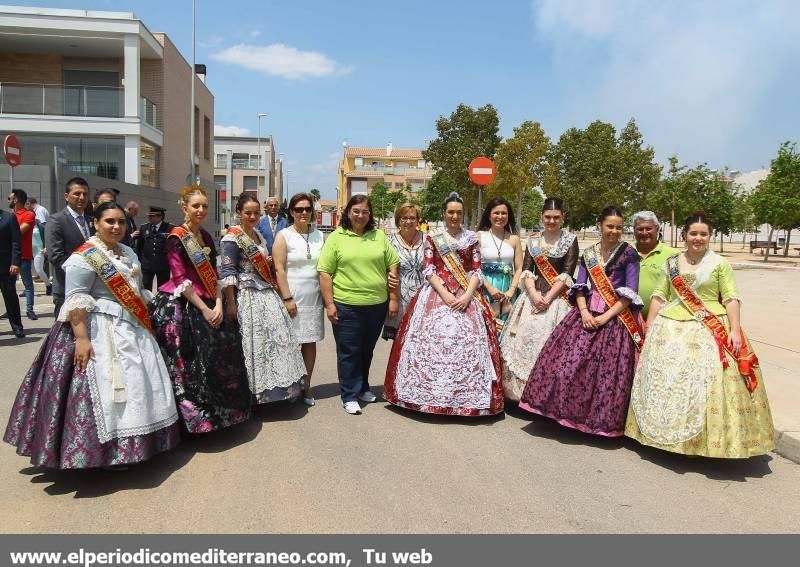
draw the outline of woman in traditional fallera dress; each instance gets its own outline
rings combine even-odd
[[[621,240],[624,223],[622,211],[615,207],[605,207],[597,221],[601,234],[601,241],[583,251],[577,281],[570,291],[570,298],[576,305],[555,329],[540,352],[521,397],[520,408],[555,420],[562,425],[592,434],[604,436],[619,436],[623,434],[634,370],[643,335],[638,311],[643,307],[638,295],[639,257],[635,249]]]
[[[481,247],[481,269],[483,277],[483,291],[491,307],[497,321],[498,328],[502,326],[508,315],[518,291],[517,287],[522,273],[523,252],[521,242],[517,234],[513,210],[509,202],[501,198],[496,198],[489,201],[484,211],[478,227],[478,235]]]
[[[250,416],[251,397],[238,323],[223,316],[222,290],[217,281],[216,252],[211,235],[201,227],[208,214],[208,201],[204,187],[193,185],[182,190],[180,201],[185,214],[185,224],[173,229],[167,239],[166,251],[171,274],[170,281],[160,287],[151,312],[154,329],[171,377],[181,421],[189,434],[199,434],[221,429],[247,420]]]
[[[425,266],[423,274],[428,279],[409,306],[402,320],[390,355],[385,382],[384,398],[392,404],[426,413],[471,416],[496,414],[503,411],[500,356],[494,320],[488,305],[478,290],[482,280],[480,246],[476,233],[463,228],[464,206],[460,197],[453,192],[443,204],[447,232],[427,236],[425,242]]]
[[[544,202],[541,219],[545,229],[542,234],[534,234],[529,237],[525,251],[519,288],[522,292],[515,302],[500,337],[500,346],[503,357],[503,385],[506,398],[518,401],[525,387],[529,376],[543,346],[553,331],[571,309],[566,293],[573,284],[573,279],[579,256],[579,249],[576,236],[561,228],[564,220],[563,207],[561,199],[547,198]]]
[[[395,317],[385,319],[382,336],[385,340],[394,339],[400,320],[424,281],[422,273],[424,260],[423,249],[424,235],[419,228],[420,218],[420,211],[416,206],[410,203],[403,203],[397,210],[395,214],[395,223],[399,228],[398,232],[389,237],[389,241],[396,250],[400,258],[399,272],[400,284],[400,310]]]
[[[724,458],[746,458],[767,453],[774,448],[774,431],[769,404],[758,361],[740,326],[740,303],[730,263],[707,248],[714,228],[704,214],[690,216],[683,227],[686,250],[667,259],[662,277],[653,292],[648,318],[648,336],[635,374],[625,433],[643,444],[676,453]]]
[[[316,403],[311,391],[311,378],[315,365],[318,342],[324,340],[324,306],[322,298],[317,267],[324,241],[322,232],[314,227],[314,207],[311,195],[304,193],[297,193],[290,199],[288,209],[288,218],[290,226],[281,230],[276,237],[272,250],[279,291],[289,314],[292,318],[296,339],[300,344],[306,370],[306,374],[303,390],[303,403],[313,407]]]
[[[19,454],[29,456],[35,466],[66,469],[120,466],[137,463],[176,446],[180,440],[177,412],[168,373],[150,326],[146,303],[152,295],[142,288],[141,268],[133,250],[120,243],[126,231],[126,218],[122,208],[114,202],[100,205],[93,210],[97,233],[68,258],[64,265],[66,276],[66,299],[58,318],[39,351],[18,392],[3,440],[16,446]]]
[[[254,404],[262,404],[289,399],[295,400],[300,396],[306,371],[291,319],[277,290],[277,285],[267,261],[266,240],[256,228],[260,218],[260,206],[257,199],[250,195],[243,195],[238,199],[236,210],[241,222],[240,226],[231,226],[221,241],[220,283],[225,297],[226,318],[239,322],[244,359]]]

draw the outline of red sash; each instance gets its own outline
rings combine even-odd
[[[190,232],[181,226],[173,228],[169,235],[179,238],[185,249],[198,275],[206,290],[212,298],[216,298],[217,284],[217,276],[216,271],[212,265],[209,257]]]
[[[667,259],[667,265],[672,285],[683,304],[692,314],[696,320],[706,326],[712,334],[718,347],[720,358],[724,368],[729,367],[729,360],[726,353],[736,361],[738,370],[743,377],[747,388],[750,393],[754,392],[758,384],[755,369],[759,367],[759,362],[754,352],[750,350],[749,343],[742,329],[742,347],[740,355],[736,356],[729,346],[729,334],[721,320],[704,306],[702,301],[685,281],[680,273],[678,255],[674,255]]]
[[[145,328],[151,333],[154,333],[152,325],[145,302],[134,290],[126,279],[116,268],[106,254],[91,242],[87,241],[76,249],[77,253],[81,255],[88,264],[108,288],[123,307]]]
[[[278,290],[278,285],[273,276],[267,259],[252,239],[238,226],[229,227],[228,233],[233,235],[237,244],[247,257],[261,276],[273,289]]]
[[[537,235],[531,237],[528,243],[528,247],[534,262],[545,279],[552,289],[556,282],[559,274],[555,269],[550,262],[542,252],[540,242],[541,237],[537,232]],[[560,296],[565,302],[569,304],[567,289],[566,287],[561,291]]]
[[[583,254],[586,265],[593,284],[609,308],[613,307],[618,301],[617,295],[603,268],[600,264],[596,248],[600,245],[594,245],[585,249]],[[630,309],[626,308],[617,315],[617,316],[630,335],[638,351],[642,349],[643,337],[639,326]]]
[[[468,288],[469,284],[469,278],[455,251],[451,248],[447,240],[444,231],[433,235],[429,235],[446,268],[455,278],[465,292]],[[476,289],[472,296],[478,302],[480,307],[484,310],[490,319],[494,319],[490,306],[483,295]]]

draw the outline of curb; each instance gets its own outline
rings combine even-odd
[[[786,431],[776,431],[776,445],[774,452],[796,463],[800,464],[800,432]]]

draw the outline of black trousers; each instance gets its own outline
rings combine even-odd
[[[22,324],[19,301],[16,290],[16,284],[17,276],[11,276],[6,269],[5,273],[0,273],[0,286],[6,309],[12,328],[17,329],[22,329]]]
[[[154,277],[157,282],[157,286],[159,287],[169,281],[170,277],[170,270],[160,271],[151,271],[142,269],[143,285],[144,289],[151,290]]]

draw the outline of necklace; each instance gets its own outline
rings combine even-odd
[[[490,229],[488,232],[491,236],[492,242],[497,251],[497,262],[500,263],[501,261],[501,250],[505,239],[500,239],[496,237]],[[499,246],[498,242],[499,240]]]
[[[694,266],[700,263],[703,259],[704,255],[700,257],[700,258],[696,260],[692,260],[688,252],[685,252],[684,256],[688,264]]]
[[[306,234],[304,235],[298,231],[295,226],[295,232],[298,233],[305,242],[307,251],[306,258],[310,260],[312,258],[311,254],[310,245],[310,230],[311,226],[309,222],[306,230]]]

